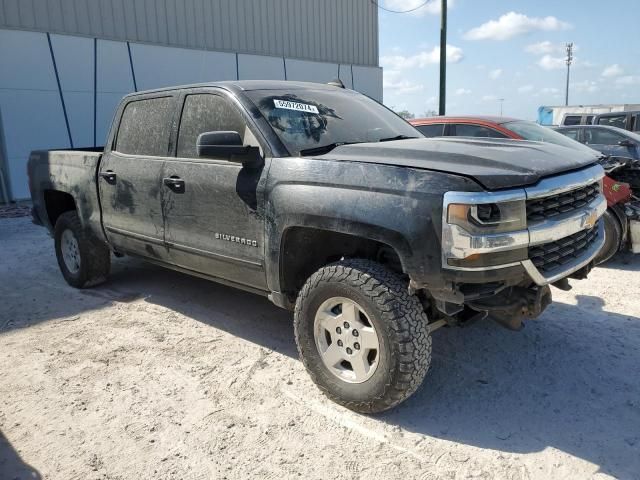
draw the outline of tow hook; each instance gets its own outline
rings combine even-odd
[[[572,288],[567,278],[564,278],[552,284],[555,287],[561,290],[566,291],[570,291]]]
[[[543,286],[533,288],[515,287],[505,290],[498,295],[470,303],[469,306],[474,309],[480,311],[485,311],[499,324],[511,330],[518,331],[523,328],[523,324],[522,319],[527,318],[532,319],[538,317],[552,301],[552,295],[549,286]]]

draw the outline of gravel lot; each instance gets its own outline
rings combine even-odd
[[[125,258],[115,262],[110,282],[92,290],[78,291],[66,286],[58,270],[50,237],[26,217],[0,221],[0,479],[24,478],[69,479],[349,478],[460,479],[640,478],[640,256],[622,258],[594,271],[588,281],[575,282],[572,292],[553,291],[555,302],[539,320],[529,323],[521,333],[510,332],[487,320],[465,329],[442,329],[434,333],[434,361],[424,386],[408,401],[389,413],[368,417],[352,413],[326,400],[310,381],[296,355],[290,315],[260,297]]]

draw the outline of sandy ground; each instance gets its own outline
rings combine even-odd
[[[554,290],[555,302],[539,320],[529,323],[521,333],[510,332],[487,320],[465,329],[441,329],[434,334],[434,361],[423,387],[408,401],[389,413],[369,417],[352,413],[326,400],[310,381],[296,355],[290,314],[271,305],[266,299],[125,258],[116,261],[108,284],[81,292],[67,286],[58,271],[51,238],[22,218],[0,220],[0,478],[93,479],[401,478],[406,479],[537,479],[640,478],[640,257],[621,259],[594,271],[588,281],[575,282],[572,292]]]

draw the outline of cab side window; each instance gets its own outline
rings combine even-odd
[[[426,137],[430,138],[433,137],[443,136],[444,124],[430,124],[428,125],[421,125],[414,127],[419,131]]]
[[[580,125],[581,123],[581,116],[577,115],[566,115],[563,120],[562,125],[570,126],[575,125]]]
[[[617,145],[620,141],[624,139],[624,136],[608,130],[596,128],[585,130],[585,143],[589,144],[602,145]]]
[[[575,128],[570,129],[566,128],[564,128],[559,132],[566,136],[574,140],[578,141],[579,139],[579,130]]]
[[[196,140],[201,133],[216,131],[238,131],[244,142],[245,130],[245,122],[237,108],[228,100],[222,96],[214,94],[193,94],[185,97],[178,135],[177,152],[178,157],[197,158]]]
[[[609,116],[603,116],[599,118],[598,123],[601,125],[612,126],[624,129],[626,128],[626,114],[621,115]]]
[[[174,97],[169,97],[150,98],[132,101],[126,105],[122,115],[117,136],[115,150],[120,153],[143,156],[167,156],[172,117],[174,110]]]
[[[507,138],[507,136],[497,131],[487,127],[477,125],[463,124],[457,124],[453,126],[455,136],[474,137],[487,138],[485,137],[494,138]]]

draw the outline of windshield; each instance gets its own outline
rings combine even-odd
[[[405,121],[390,110],[364,95],[352,91],[339,89],[333,90],[311,88],[291,90],[258,90],[246,92],[292,155],[299,155],[320,147],[337,144],[371,142],[390,139],[423,137],[420,133]]]
[[[623,132],[619,132],[621,133],[628,138],[635,141],[636,142],[640,142],[640,134],[624,130]]]
[[[525,121],[513,121],[504,123],[503,126],[514,132],[522,137],[526,140],[546,142],[569,148],[587,151],[595,155],[599,153],[577,141],[567,137],[549,128],[543,127],[533,122]]]

